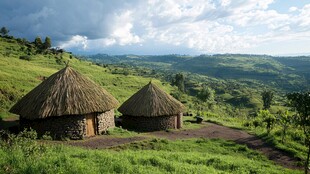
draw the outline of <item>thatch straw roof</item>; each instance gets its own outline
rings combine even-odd
[[[118,101],[104,89],[79,73],[68,66],[52,75],[27,94],[10,109],[10,112],[17,114],[24,118],[31,119],[44,118],[52,116],[78,115],[96,112],[104,112],[117,107]]]
[[[124,102],[118,110],[124,115],[131,116],[143,116],[147,117],[166,116],[170,116],[175,115],[181,113],[184,109],[184,105],[170,95],[165,92],[151,82],[145,86],[132,96],[126,101]]]

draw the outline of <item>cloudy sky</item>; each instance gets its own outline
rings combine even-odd
[[[283,55],[295,55],[310,54],[310,0],[305,0],[112,0],[0,0],[0,27],[4,26],[9,29],[11,35],[32,40],[37,36],[51,36],[54,46],[59,46],[73,52],[81,54],[105,53],[110,54],[202,54],[225,53],[241,53]]]

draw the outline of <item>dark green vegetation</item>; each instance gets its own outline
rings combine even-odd
[[[145,76],[151,76],[159,78],[176,86],[183,91],[182,86],[176,83],[182,72],[184,79],[184,91],[191,96],[196,96],[206,98],[198,94],[204,93],[207,87],[215,90],[215,103],[225,107],[225,113],[233,114],[234,110],[239,109],[247,113],[254,113],[264,107],[261,98],[261,94],[265,91],[273,91],[274,93],[271,111],[275,114],[284,104],[286,93],[294,91],[303,91],[309,89],[309,83],[310,77],[309,73],[310,61],[310,57],[300,56],[302,57],[275,57],[264,55],[240,55],[236,54],[212,55],[191,56],[177,55],[149,56],[125,55],[114,56],[99,54],[83,58],[103,65],[114,64],[131,69],[137,69],[138,75]],[[182,100],[182,96],[178,93],[174,93],[174,97]],[[132,74],[128,70],[126,74]]]
[[[156,69],[157,70],[168,70],[176,72],[181,72],[179,71],[194,73],[220,79],[231,80],[238,80],[247,84],[263,83],[264,85],[274,87],[280,90],[298,90],[306,88],[310,78],[309,72],[310,60],[310,56],[290,57],[275,57],[264,55],[250,55],[234,54],[212,55],[203,55],[194,57],[192,56],[172,55],[156,56],[144,56],[128,55],[112,56],[99,54],[97,55],[89,56],[87,58],[100,63],[111,64],[125,64],[142,66]]]
[[[288,94],[288,98],[290,102],[290,105],[295,108],[298,114],[296,116],[294,120],[296,120],[297,125],[301,127],[303,131],[305,138],[305,144],[307,147],[308,148],[307,157],[305,164],[305,173],[307,173],[309,164],[310,154],[310,92],[306,92],[304,93],[292,93]]]
[[[295,171],[282,168],[274,165],[262,155],[241,145],[221,140],[216,140],[199,139],[170,141],[163,139],[155,139],[129,144],[111,149],[103,150],[89,150],[61,145],[48,145],[35,141],[36,136],[35,132],[23,132],[16,136],[9,135],[6,141],[0,141],[0,173],[58,173],[239,173],[298,173],[302,173],[299,171]]]
[[[275,57],[264,55],[241,55],[237,54],[213,55],[203,55],[194,57],[181,55],[145,56],[127,55],[113,56],[100,54],[87,57],[84,58],[96,62],[99,64],[116,64],[120,66],[137,69],[141,70],[140,76],[152,75],[169,82],[178,87],[179,92],[174,92],[173,96],[187,105],[187,112],[202,116],[207,120],[215,121],[226,125],[248,130],[253,132],[261,137],[271,144],[290,153],[295,156],[303,159],[307,159],[307,145],[304,140],[306,138],[301,127],[292,119],[296,114],[294,110],[288,106],[286,95],[287,93],[297,91],[305,91],[309,90],[309,83],[310,57],[305,56],[295,57]],[[175,82],[184,82],[184,91],[181,84]],[[189,100],[187,96],[193,96],[193,100]]]
[[[40,44],[32,43],[24,39],[15,39],[7,35],[0,38],[0,119],[17,116],[8,113],[8,109],[24,95],[46,78],[64,67],[66,62],[80,73],[84,74],[106,89],[122,103],[135,92],[151,80],[185,104],[187,108],[186,112],[201,116],[206,120],[216,121],[226,125],[241,128],[255,133],[276,147],[284,150],[299,158],[306,159],[307,150],[302,128],[294,123],[283,123],[281,113],[290,109],[286,104],[285,92],[303,89],[308,83],[307,66],[310,60],[306,57],[290,58],[278,58],[267,56],[229,55],[203,56],[194,57],[173,55],[167,56],[105,56],[107,59],[91,59],[93,63],[77,57],[60,49],[46,49]],[[217,140],[201,140],[204,143],[198,143],[200,140],[193,140],[172,142],[164,140],[155,140],[158,142],[144,142],[136,148],[129,146],[121,149],[98,151],[86,150],[62,146],[48,146],[37,144],[23,144],[25,140],[17,141],[16,146],[1,146],[0,155],[0,169],[8,173],[39,173],[44,170],[50,173],[83,173],[84,171],[92,173],[104,172],[127,173],[148,173],[152,171],[159,173],[175,172],[194,173],[220,173],[247,173],[251,171],[258,173],[283,173],[282,169],[273,165],[260,155],[234,143]],[[267,115],[259,114],[263,104],[261,93],[270,90],[275,92]],[[186,122],[184,124],[186,128],[197,128],[197,124]],[[289,111],[287,116],[295,116],[295,111]],[[298,63],[290,65],[290,61],[296,59]],[[192,120],[192,117],[185,117],[185,120]],[[216,72],[224,74],[219,77]],[[247,150],[239,152],[239,148]],[[150,144],[155,144],[154,150]],[[214,63],[216,57],[218,64]],[[254,153],[254,156],[248,155]],[[47,38],[45,42],[49,42]]]

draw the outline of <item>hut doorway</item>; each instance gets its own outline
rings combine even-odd
[[[178,129],[182,128],[182,113],[181,113],[177,115],[176,120],[176,128]]]
[[[91,114],[87,114],[89,115],[86,115],[86,136],[94,136],[96,134],[96,130],[95,127],[96,129],[95,115]]]

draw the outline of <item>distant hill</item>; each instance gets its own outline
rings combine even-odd
[[[191,56],[179,55],[169,55],[155,56],[149,55],[145,56],[131,55],[119,55],[113,56],[100,54],[88,56],[87,58],[94,61],[109,64],[125,64],[135,66],[141,66],[151,68],[158,70],[169,70],[173,72],[181,71],[199,74],[226,80],[240,80],[245,81],[247,80],[252,81],[254,80],[272,87],[286,91],[286,92],[303,90],[309,88],[310,76],[309,69],[310,71],[310,56],[288,57],[274,57],[266,55],[227,54]]]

